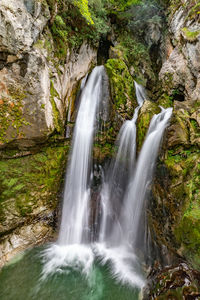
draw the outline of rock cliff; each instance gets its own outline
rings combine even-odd
[[[200,115],[200,100],[199,71],[200,65],[199,61],[200,49],[199,5],[192,1],[190,3],[182,1],[175,2],[171,1],[170,12],[168,19],[169,31],[165,38],[165,48],[166,50],[159,76],[161,81],[162,95],[158,102],[162,105],[173,105],[173,116],[165,138],[164,145],[158,163],[156,174],[156,178],[153,190],[152,211],[151,213],[152,223],[160,243],[166,245],[169,249],[190,261],[194,267],[199,267],[199,261],[200,247],[199,240],[200,232],[199,228],[200,214],[200,184],[200,125],[199,121]]]
[[[0,88],[1,94],[1,138],[0,136],[1,147],[8,147],[17,146],[21,149],[46,141],[51,134],[63,132],[67,109],[69,105],[70,99],[77,87],[79,80],[85,76],[96,59],[96,50],[84,42],[78,51],[74,51],[68,48],[63,65],[59,65],[59,61],[55,54],[54,45],[52,35],[48,27],[48,22],[50,19],[50,14],[48,6],[46,2],[16,0],[18,1],[1,1],[0,30],[0,78],[1,84]]]

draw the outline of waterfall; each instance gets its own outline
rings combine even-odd
[[[101,257],[103,265],[110,262],[112,267],[113,276],[123,282],[124,281],[134,285],[142,286],[144,282],[141,276],[140,264],[136,255],[137,251],[137,247],[142,247],[137,242],[143,239],[145,218],[143,213],[148,196],[148,192],[151,182],[158,152],[164,132],[172,113],[172,108],[165,109],[161,108],[161,112],[152,118],[145,140],[138,158],[137,163],[135,163],[136,142],[136,128],[135,124],[137,120],[138,111],[145,98],[142,87],[135,83],[137,98],[139,105],[135,110],[133,120],[125,122],[121,129],[119,136],[119,147],[115,162],[111,163],[107,181],[104,182],[101,195],[102,199],[102,218],[100,236],[99,242],[96,246],[97,254]],[[127,184],[124,185],[123,178],[126,178]],[[127,164],[125,165],[124,158]],[[123,191],[120,187],[123,186]]]
[[[141,265],[137,256],[137,241],[143,233],[139,225],[144,221],[142,217],[152,178],[157,155],[164,131],[172,114],[172,108],[165,109],[161,108],[161,112],[153,117],[138,159],[136,161],[136,124],[139,111],[146,97],[144,88],[135,82],[135,87],[138,106],[135,110],[132,120],[125,121],[118,136],[116,144],[118,150],[115,158],[111,161],[108,171],[105,173],[101,191],[101,217],[100,223],[95,228],[100,228],[98,241],[94,243],[92,238],[91,221],[91,190],[93,174],[92,148],[96,131],[103,128],[100,120],[106,118],[107,105],[102,90],[103,80],[105,73],[104,67],[100,66],[94,69],[88,79],[83,81],[81,88],[80,104],[73,136],[71,153],[66,175],[64,198],[60,231],[58,241],[43,252],[44,264],[42,276],[44,280],[51,273],[74,269],[79,269],[89,276],[96,256],[103,265],[109,263],[112,269],[113,276],[123,283],[127,283],[140,288],[144,286],[145,281],[141,271]],[[99,217],[95,221],[99,223]]]
[[[152,179],[154,169],[159,148],[164,132],[172,113],[172,108],[165,109],[161,108],[161,112],[153,116],[143,145],[137,162],[136,169],[131,178],[123,201],[123,208],[121,211],[119,219],[120,227],[120,231],[116,228],[114,229],[112,238],[119,243],[129,246],[133,249],[136,249],[138,239],[140,239],[140,233],[142,233],[142,222],[144,225],[144,219],[141,220],[141,216],[143,212],[148,193]]]
[[[73,135],[72,148],[70,158],[70,162],[67,170],[65,186],[63,207],[60,231],[58,241],[59,245],[66,245],[86,243],[90,242],[89,215],[90,217],[90,206],[89,202],[90,198],[90,189],[89,182],[91,174],[92,162],[92,150],[95,126],[96,116],[101,98],[102,75],[105,69],[101,66],[95,68],[89,77],[87,83],[83,82],[79,108]]]
[[[138,107],[136,107],[132,120],[125,121],[120,130],[119,134],[117,138],[116,146],[118,149],[116,157],[112,159],[108,172],[104,180],[101,192],[101,204],[102,216],[100,230],[99,241],[104,242],[108,238],[110,239],[112,236],[111,232],[114,228],[118,228],[120,231],[119,215],[121,208],[123,204],[123,196],[125,192],[127,184],[129,184],[129,180],[132,176],[134,170],[136,151],[136,124],[139,110],[143,103],[146,97],[145,89],[140,85],[134,81],[135,86],[137,102],[138,102]]]

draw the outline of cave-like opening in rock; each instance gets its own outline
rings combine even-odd
[[[108,38],[109,37],[103,37],[100,39],[97,55],[97,63],[98,65],[102,65],[106,63],[106,62],[109,58],[109,51],[111,46],[113,46],[112,40],[111,42]]]

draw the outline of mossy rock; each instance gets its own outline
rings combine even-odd
[[[187,258],[196,268],[200,268],[200,203],[196,203],[196,204],[189,208],[185,213],[182,218],[178,227],[176,228],[175,233],[177,240],[181,243],[180,254],[181,254],[187,257]]]
[[[145,287],[143,296],[144,296],[143,300],[158,299],[156,300],[177,299],[199,299],[200,293],[200,274],[198,271],[194,270],[188,265],[185,263],[181,263],[178,265],[171,266],[165,268],[160,271],[158,267],[153,269],[152,275],[147,286]]]
[[[44,213],[45,214],[55,209],[58,203],[58,194],[61,184],[63,173],[65,169],[67,154],[69,146],[63,144],[58,146],[50,146],[33,155],[14,159],[6,159],[0,161],[0,190],[1,194],[0,199],[0,218],[1,222],[0,229],[0,233],[4,233],[22,222],[26,222],[30,219]]]
[[[151,120],[154,114],[156,114],[160,112],[160,109],[157,104],[148,100],[146,100],[143,105],[139,113],[137,124],[137,146],[139,151],[141,148],[149,126]]]
[[[163,107],[164,108],[168,108],[173,106],[173,103],[171,98],[167,93],[163,93],[159,99],[158,99],[157,103],[158,105]]]
[[[132,118],[134,109],[137,105],[137,102],[135,94],[134,80],[130,74],[128,69],[124,61],[123,60],[118,58],[119,59],[109,59],[106,64],[105,66],[110,80],[112,98],[117,111],[124,119],[131,118]]]

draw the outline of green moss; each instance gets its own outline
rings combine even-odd
[[[175,225],[174,232],[177,243],[178,242],[182,252],[180,253],[186,257],[195,266],[200,266],[200,259],[197,264],[196,258],[200,255],[200,200],[199,196],[200,194],[200,150],[194,146],[188,149],[175,148],[168,151],[165,158],[165,164],[168,168],[170,177],[172,178],[171,183],[170,193],[171,197],[173,197],[177,207],[178,206],[180,210],[178,220]],[[175,215],[176,212],[170,212]]]
[[[157,103],[159,103],[157,104],[163,107],[163,108],[167,108],[172,107],[173,103],[172,104],[172,99],[167,93],[163,93],[161,97],[159,99]]]
[[[57,56],[59,60],[64,63],[66,59],[68,46],[68,30],[67,26],[60,15],[57,15],[51,28],[53,38],[55,42],[54,45],[55,45],[56,53],[55,52],[56,58]]]
[[[106,142],[102,144],[96,142],[94,145],[93,151],[93,155],[94,159],[101,163],[104,162],[105,159],[111,158],[114,153],[114,148],[113,144]]]
[[[42,49],[44,48],[44,41],[39,39],[38,39],[36,43],[34,45],[35,48]]]
[[[192,42],[196,41],[198,37],[200,34],[200,30],[196,31],[189,31],[189,29],[185,27],[181,29],[183,30],[182,31],[184,36],[188,41]]]
[[[59,95],[55,88],[54,87],[53,83],[51,80],[50,87],[50,99],[52,107],[53,115],[54,125],[57,132],[62,134],[64,130],[63,124],[61,118],[60,113],[56,105],[54,98],[55,96],[58,99],[60,99]]]
[[[182,218],[178,227],[176,228],[175,233],[177,239],[184,247],[183,254],[187,256],[194,266],[199,267],[200,265],[200,258],[199,260],[200,254],[200,202],[199,205],[196,204],[191,207],[185,213]]]
[[[56,146],[45,148],[39,153],[25,157],[15,159],[1,160],[0,163],[0,190],[1,194],[0,199],[0,219],[3,220],[6,218],[6,213],[12,202],[14,205],[17,212],[22,216],[29,215],[35,207],[36,209],[38,205],[47,205],[51,208],[55,208],[57,204],[56,200],[63,172],[65,168],[66,158],[66,154],[68,150],[68,146],[62,145],[64,146]]]
[[[159,113],[160,111],[160,109],[157,104],[150,101],[145,101],[139,115],[137,123],[137,142],[138,152],[141,148],[145,137],[151,120],[154,114]]]
[[[109,59],[106,64],[105,66],[110,80],[113,99],[116,108],[121,115],[126,117],[128,114],[129,118],[131,118],[133,113],[134,107],[136,107],[136,101],[135,94],[134,81],[125,63],[122,59]]]

